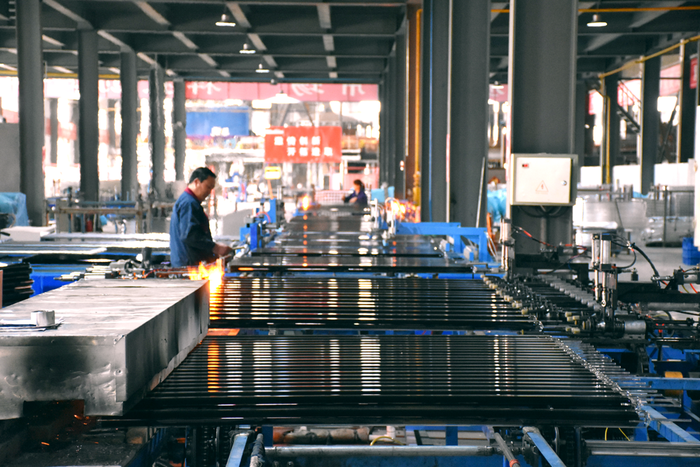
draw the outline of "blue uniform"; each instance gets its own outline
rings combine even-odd
[[[209,220],[200,203],[191,191],[187,190],[177,200],[173,209],[170,226],[170,259],[173,267],[193,266],[198,264],[202,261],[209,262],[213,261],[216,257],[213,252],[215,244],[213,240],[209,226]]]
[[[353,198],[357,198],[355,202],[354,203],[355,205],[364,206],[368,204],[368,199],[366,194],[364,190],[357,193],[354,191],[349,195],[344,198],[344,203],[349,203]]]

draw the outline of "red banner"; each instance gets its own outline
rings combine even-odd
[[[352,102],[372,100],[378,100],[378,85],[340,84],[287,84],[251,83],[240,83],[189,81],[186,85],[186,98],[200,100],[222,100],[229,99],[252,100],[263,100],[272,98],[281,93],[285,93],[289,98],[296,99],[300,101],[321,102],[339,101]]]
[[[283,163],[287,162],[296,163],[318,162],[331,163],[341,163],[341,144],[342,132],[341,127],[329,126],[319,127],[273,127],[269,129],[265,137],[265,163]]]

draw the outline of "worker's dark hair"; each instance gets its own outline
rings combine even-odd
[[[209,168],[205,167],[199,167],[193,171],[191,175],[188,183],[192,183],[196,178],[201,182],[207,181],[206,180],[211,177],[217,177]]]
[[[365,188],[363,183],[362,180],[358,179],[357,179],[353,181],[353,184],[359,186],[361,191],[364,191]]]

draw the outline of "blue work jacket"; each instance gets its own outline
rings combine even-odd
[[[202,261],[208,262],[213,261],[216,257],[213,252],[215,244],[212,238],[208,219],[199,201],[186,190],[177,200],[173,209],[170,226],[170,259],[173,267],[193,266],[198,264]]]

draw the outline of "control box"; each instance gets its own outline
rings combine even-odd
[[[510,178],[508,186],[509,192],[509,200],[511,205],[573,205],[576,198],[576,183],[575,170],[577,166],[577,155],[541,154],[511,154]]]

